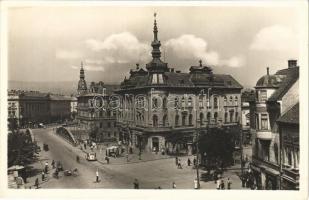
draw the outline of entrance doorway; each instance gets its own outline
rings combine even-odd
[[[157,137],[152,137],[152,151],[159,151],[159,138]]]

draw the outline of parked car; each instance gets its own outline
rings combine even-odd
[[[43,123],[39,123],[38,126],[38,128],[46,128],[46,127]]]
[[[92,152],[88,153],[86,155],[86,160],[91,161],[96,161],[97,160],[96,155],[96,153]]]

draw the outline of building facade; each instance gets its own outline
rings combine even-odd
[[[254,90],[246,91],[242,92],[241,99],[241,117],[242,135],[242,141],[244,146],[251,145],[252,143],[251,133],[250,128],[250,102],[254,101],[255,99],[255,95]]]
[[[267,67],[267,74],[259,79],[255,87],[256,93],[256,97],[255,101],[250,103],[250,113],[254,116],[251,124],[253,136],[252,144],[253,142],[252,150],[253,154],[252,159],[252,167],[256,183],[259,189],[279,189],[281,181],[280,168],[281,161],[280,152],[280,138],[277,120],[282,115],[283,109],[282,96],[286,95],[287,89],[290,85],[297,80],[299,68],[298,67],[293,60],[290,60],[288,68],[278,71],[273,75],[269,75],[269,70]]]
[[[41,123],[48,123],[60,121],[69,120],[70,118],[70,98],[62,95],[58,95],[46,93],[42,93],[37,91],[20,91],[12,90],[8,92],[8,121],[15,119],[19,127],[34,127]]]
[[[106,87],[105,87],[103,82],[97,82],[99,83],[91,82],[91,83],[88,89],[85,79],[85,75],[83,67],[83,63],[80,72],[80,79],[78,85],[77,108],[77,114],[76,118],[78,121],[79,127],[87,132],[91,138],[97,142],[117,142],[119,137],[118,133],[118,129],[116,125],[116,114],[110,107],[110,95],[112,94],[107,93]]]
[[[193,66],[189,69],[189,73],[184,73],[176,71],[160,59],[161,55],[160,48],[161,43],[158,39],[158,31],[156,19],[155,18],[153,31],[154,37],[152,43],[152,60],[146,66],[146,70],[138,65],[130,71],[130,77],[125,79],[121,84],[120,89],[116,91],[118,104],[120,109],[117,110],[117,120],[119,127],[121,141],[134,148],[138,148],[145,151],[163,151],[167,153],[177,153],[192,154],[195,148],[193,144],[196,137],[197,130],[206,129],[207,127],[238,126],[240,121],[241,109],[241,103],[240,94],[242,87],[232,76],[223,74],[214,74],[211,67],[203,65],[201,60],[197,66]]]
[[[281,180],[281,189],[288,190],[299,190],[299,161],[300,157],[299,144],[299,102],[291,108],[282,115],[277,121],[279,125],[279,129],[281,149],[281,170],[282,175]]]
[[[49,103],[49,120],[55,122],[60,121],[58,122],[63,122],[71,119],[71,104],[72,98],[67,96],[63,96],[51,94],[48,94],[47,99],[48,97]]]

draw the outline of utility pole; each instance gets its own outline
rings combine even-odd
[[[198,109],[197,109],[199,105],[198,106],[198,102],[195,106],[196,110],[196,126],[195,124],[196,128],[196,162],[197,160],[196,164],[195,168],[196,166],[197,185],[197,189],[200,189],[200,185],[199,170],[199,137],[198,122],[197,118],[198,116]],[[201,124],[203,123],[201,122],[200,122]]]
[[[197,182],[197,186],[198,190],[200,188],[200,184],[199,171],[199,132],[196,128],[197,132],[196,130],[197,133],[196,138],[197,136],[196,140],[197,138],[196,144],[197,148],[196,155],[197,158],[196,161],[197,159],[196,168]]]
[[[240,143],[241,157],[241,175],[243,178],[243,167],[244,169],[243,162],[243,136],[242,127],[240,123],[239,125],[238,128],[239,126],[240,136]]]

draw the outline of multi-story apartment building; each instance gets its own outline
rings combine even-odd
[[[256,100],[250,104],[250,111],[254,120],[251,121],[253,144],[252,149],[253,153],[251,166],[255,177],[258,188],[263,189],[280,189],[280,161],[281,163],[280,154],[280,143],[279,130],[277,120],[282,115],[284,110],[283,107],[282,98],[287,92],[287,86],[296,81],[298,77],[299,69],[295,60],[289,60],[289,64],[287,69],[279,70],[273,75],[269,75],[269,70],[267,67],[267,74],[259,79],[255,87],[256,93]]]
[[[241,103],[240,94],[242,87],[232,76],[223,74],[214,74],[211,67],[203,65],[201,60],[198,66],[191,66],[188,73],[183,73],[167,66],[169,65],[160,59],[161,55],[160,48],[161,44],[158,38],[158,30],[155,18],[153,31],[154,37],[152,43],[152,60],[146,66],[146,70],[137,65],[136,69],[130,71],[130,77],[125,79],[121,84],[120,89],[116,91],[120,109],[117,112],[117,120],[119,125],[120,139],[128,145],[149,151],[165,151],[169,153],[174,152],[192,154],[194,147],[195,134],[198,129],[205,129],[206,127],[231,126],[237,126],[240,120],[241,108]]]
[[[88,89],[87,88],[83,66],[83,63],[80,70],[80,78],[77,91],[79,95],[77,97],[77,115],[76,119],[78,120],[80,128],[86,130],[87,134],[91,134],[91,131],[95,135],[93,139],[94,139],[98,142],[114,142],[118,141],[118,129],[116,126],[116,115],[110,107],[110,97],[111,93],[107,93],[106,87],[105,87],[103,82],[97,82],[99,83],[91,82],[91,83]]]

